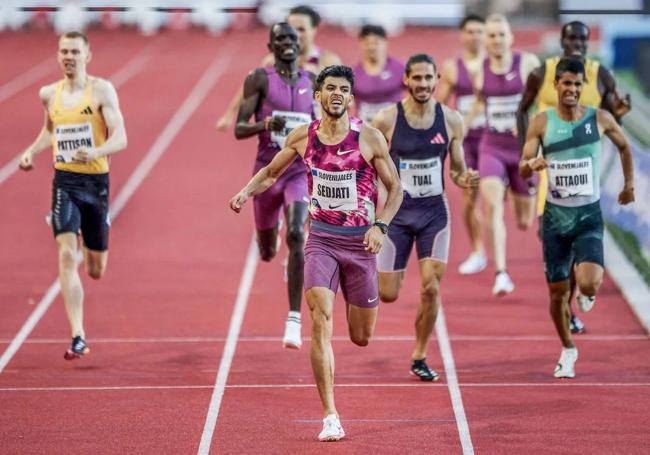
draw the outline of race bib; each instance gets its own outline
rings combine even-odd
[[[82,148],[86,148],[90,150],[94,149],[94,140],[91,122],[87,122],[82,124],[71,124],[57,125],[54,130],[54,133],[57,145],[55,158],[57,162],[63,162],[68,163],[73,162],[73,158],[78,150]]]
[[[412,198],[419,198],[436,196],[442,194],[443,190],[442,181],[442,167],[440,157],[435,157],[430,159],[420,160],[408,160],[400,159],[399,168],[402,187]]]
[[[471,111],[476,98],[474,95],[468,95],[464,96],[459,96],[457,99],[457,108],[462,117],[465,118],[468,116]],[[469,129],[481,128],[485,126],[486,117],[484,112],[481,112],[472,122],[469,126]]]
[[[590,196],[594,195],[593,165],[591,157],[586,158],[556,161],[550,161],[548,166],[549,184],[549,194],[556,199],[560,199],[581,196]]]
[[[509,96],[496,96],[487,98],[486,113],[488,126],[492,129],[498,132],[510,132],[516,130],[516,116],[518,108],[522,95],[518,94]]]
[[[311,115],[304,113],[285,111],[273,111],[272,116],[278,116],[284,118],[286,121],[284,128],[280,131],[271,131],[271,140],[281,148],[284,147],[288,134],[295,128],[301,125],[311,123]]]
[[[312,200],[316,201],[317,205],[322,209],[338,211],[345,211],[358,210],[356,175],[356,170],[350,170],[333,172],[316,169],[311,169],[313,183],[312,188]]]
[[[380,103],[373,103],[359,102],[359,115],[362,120],[367,123],[371,123],[372,120],[376,115],[379,111],[385,108],[394,104],[395,103],[390,102]]]

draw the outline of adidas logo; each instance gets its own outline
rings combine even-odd
[[[90,106],[86,106],[81,112],[82,115],[92,115],[93,113],[93,111],[91,107]]]
[[[439,131],[433,138],[430,142],[432,144],[445,144],[446,142],[444,138]]]

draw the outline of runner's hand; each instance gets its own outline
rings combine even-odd
[[[617,90],[614,94],[615,98],[613,108],[613,114],[618,120],[631,110],[631,99],[630,94],[626,94],[625,96],[621,98]]]
[[[365,246],[366,251],[376,254],[380,252],[385,235],[378,226],[372,226],[365,234],[363,243]]]
[[[620,193],[618,199],[619,204],[623,205],[627,205],[635,200],[634,193],[634,189],[632,188],[624,188]]]
[[[529,161],[529,165],[530,167],[533,171],[538,172],[548,167],[548,162],[542,157],[538,157],[531,160]]]
[[[84,147],[78,149],[73,158],[73,162],[84,163],[89,163],[93,161],[98,158],[98,153],[94,150],[90,150]]]
[[[475,169],[468,168],[462,175],[458,182],[458,186],[465,189],[478,187],[480,181],[480,177],[478,171],[474,170]]]
[[[219,118],[216,123],[215,127],[217,131],[227,131],[231,127],[233,123],[233,119],[231,115],[227,114],[225,114]]]
[[[25,152],[21,155],[19,163],[19,168],[24,171],[28,171],[32,169],[33,169],[33,156],[30,152]]]
[[[247,200],[248,196],[245,191],[241,191],[236,195],[229,201],[229,205],[231,209],[237,213],[240,213],[241,209]]]
[[[282,131],[286,124],[286,119],[282,117],[278,116],[273,116],[270,120],[268,125],[268,129],[271,131]]]

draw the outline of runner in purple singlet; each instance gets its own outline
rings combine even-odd
[[[484,42],[485,34],[485,22],[482,17],[470,14],[463,19],[460,25],[460,39],[463,50],[460,57],[450,59],[444,62],[439,83],[436,88],[436,96],[439,101],[446,104],[455,96],[455,107],[464,119],[468,119],[475,99],[474,88],[472,82],[472,78],[480,69],[485,56]],[[487,259],[482,239],[482,226],[478,204],[478,188],[471,188],[464,191],[463,221],[471,244],[471,252],[468,258],[460,264],[458,269],[461,274],[472,274],[480,272],[487,267]],[[466,167],[473,169],[478,169],[479,144],[485,123],[485,116],[482,114],[474,118],[471,124],[465,123],[467,131],[463,145]]]
[[[484,205],[488,229],[490,234],[496,270],[495,282],[492,291],[493,295],[502,296],[514,291],[514,285],[506,270],[506,231],[504,219],[504,200],[506,188],[510,188],[514,202],[514,210],[518,227],[524,230],[529,228],[534,220],[536,180],[532,179],[526,180],[519,175],[518,168],[520,149],[517,138],[516,123],[518,106],[521,99],[525,81],[530,73],[540,65],[539,59],[533,54],[512,51],[513,36],[507,18],[498,14],[491,14],[486,20],[486,48],[488,55],[475,79],[475,87],[485,107],[487,122],[479,147],[479,173],[481,177],[480,190]],[[474,109],[472,115],[479,110]]]
[[[335,441],[345,436],[334,402],[334,358],[331,344],[333,312],[336,293],[340,285],[346,303],[346,313],[350,338],[357,346],[366,346],[373,334],[379,302],[376,266],[376,255],[380,250],[390,223],[402,202],[402,193],[396,169],[389,155],[386,141],[380,132],[347,115],[347,109],[353,98],[354,75],[349,67],[338,65],[325,68],[316,81],[315,98],[320,103],[323,119],[296,128],[288,136],[284,147],[267,166],[263,167],[243,189],[230,200],[230,207],[238,213],[248,198],[262,193],[272,186],[299,156],[308,167],[311,229],[305,250],[305,292],[312,320],[311,362],[324,413],[323,428],[318,438],[322,441]],[[377,179],[387,188],[387,201],[381,214],[374,214],[377,197]]]
[[[312,74],[298,69],[296,62],[298,46],[296,31],[288,23],[278,23],[271,28],[269,47],[275,55],[274,67],[259,68],[250,73],[244,84],[244,98],[240,107],[235,133],[237,139],[258,136],[259,142],[254,172],[267,165],[284,145],[288,133],[297,126],[310,123],[313,118],[313,87]],[[286,322],[283,343],[285,347],[297,349],[301,347],[301,320],[300,311],[303,283],[304,245],[305,238],[304,227],[307,216],[307,178],[304,164],[296,160],[286,171],[280,180],[267,192],[255,197],[254,203],[258,245],[262,261],[269,261],[278,253],[281,212],[285,213],[287,224],[286,238],[289,251],[287,270],[289,302],[289,314]]]
[[[379,112],[373,123],[384,135],[390,143],[390,154],[399,172],[404,195],[402,204],[392,223],[388,236],[378,257],[380,298],[385,302],[393,302],[397,300],[410,254],[415,242],[421,279],[420,303],[415,320],[416,336],[415,347],[411,355],[411,373],[423,381],[435,381],[440,377],[425,361],[429,342],[440,305],[440,283],[447,264],[450,235],[450,220],[443,175],[446,156],[450,155],[450,174],[455,184],[462,188],[478,187],[479,179],[476,170],[465,170],[463,146],[463,121],[459,114],[431,98],[437,79],[435,63],[428,54],[415,54],[406,63],[404,82],[410,93],[405,99]]]
[[[401,99],[404,91],[404,87],[402,79],[404,72],[404,63],[388,55],[386,33],[383,27],[375,25],[364,25],[359,34],[359,40],[361,51],[361,61],[353,67],[355,78],[355,100],[358,116],[365,122],[370,123],[375,115],[382,109],[392,105]]]

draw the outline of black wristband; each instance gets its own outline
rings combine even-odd
[[[385,223],[381,221],[377,220],[373,225],[373,226],[377,226],[381,230],[382,234],[387,234],[389,226]]]

